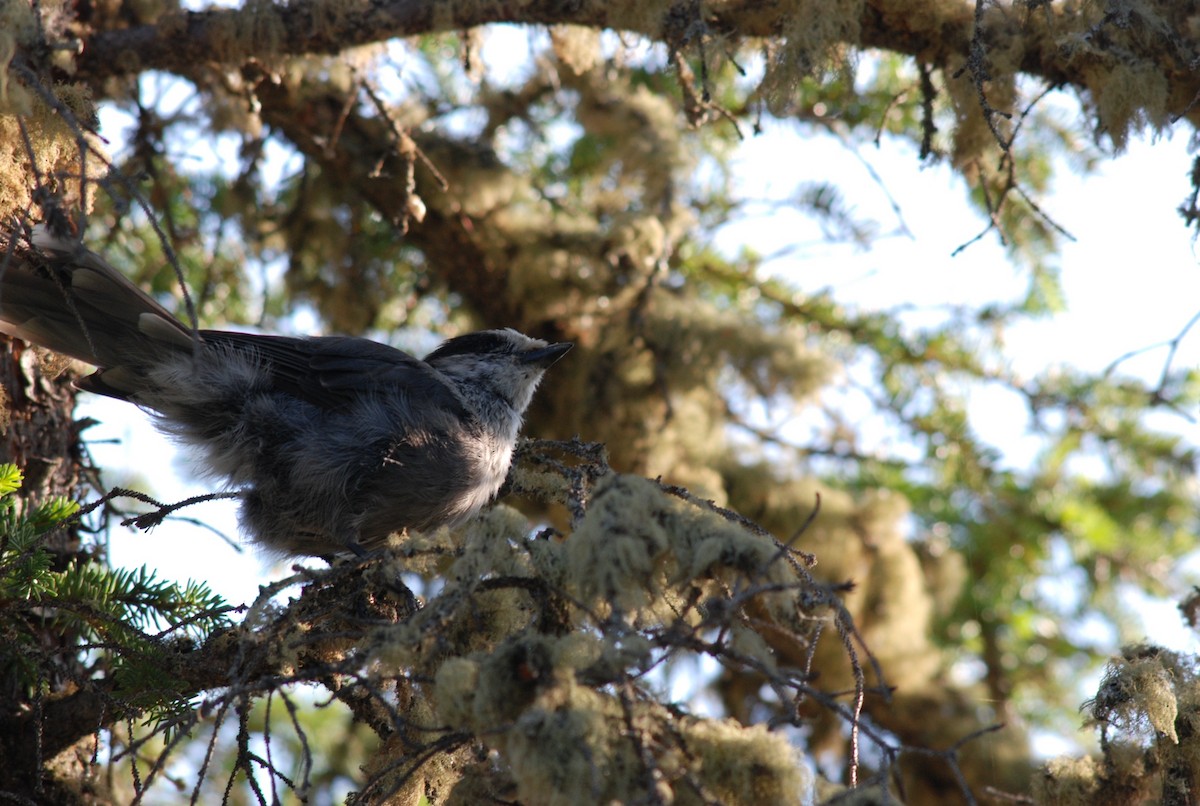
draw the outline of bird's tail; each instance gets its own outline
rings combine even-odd
[[[198,338],[157,302],[97,255],[74,241],[57,237],[43,228],[35,228],[30,236],[0,228],[0,331],[100,367],[100,371],[79,384],[88,390],[124,399],[138,395],[146,370],[167,356],[195,350]]]

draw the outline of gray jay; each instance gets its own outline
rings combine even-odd
[[[463,522],[491,500],[506,478],[524,413],[544,372],[571,348],[571,343],[548,343],[508,329],[476,332],[450,339],[421,360],[384,344],[352,337],[290,337],[207,330],[193,331],[93,252],[39,228],[30,237],[13,235],[0,240],[0,331],[99,367],[79,387],[149,408],[161,429],[198,450],[206,470],[241,490],[240,523],[249,536],[263,547],[283,554],[325,556],[351,551],[360,555],[382,545],[389,534],[406,529],[427,530]]]

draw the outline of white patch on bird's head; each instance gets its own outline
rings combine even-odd
[[[526,336],[511,328],[476,332],[450,339],[427,356],[425,361],[453,383],[467,403],[494,411],[495,404],[502,403],[515,413],[514,433],[545,371],[572,347],[569,343],[555,344]]]

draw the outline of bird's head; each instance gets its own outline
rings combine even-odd
[[[526,336],[513,329],[501,329],[475,332],[449,339],[427,356],[424,360],[462,390],[475,389],[499,397],[520,414],[527,408],[545,371],[571,349],[572,343],[552,343]]]

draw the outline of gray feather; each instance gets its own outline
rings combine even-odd
[[[484,331],[449,340],[423,361],[379,342],[347,337],[299,338],[207,330],[193,333],[98,256],[76,245],[37,231],[29,241],[9,241],[9,260],[0,277],[0,330],[97,365],[99,370],[79,383],[84,389],[135,402],[152,411],[160,428],[198,451],[209,474],[242,491],[241,523],[250,536],[263,547],[286,554],[328,555],[380,546],[390,533],[406,529],[427,530],[463,522],[491,500],[506,479],[524,413],[545,370],[570,348],[569,344],[551,345],[510,330]]]

